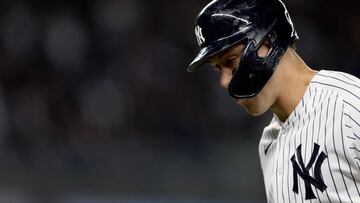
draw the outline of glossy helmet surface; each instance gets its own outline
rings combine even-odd
[[[234,70],[233,75],[228,88],[231,96],[235,98],[249,98],[254,96],[260,92],[272,75],[281,57],[289,45],[294,43],[298,37],[285,5],[279,0],[214,0],[204,7],[197,17],[195,23],[195,33],[200,49],[198,54],[188,67],[189,72],[197,70],[207,63],[209,58],[238,43],[243,43],[245,47],[241,57],[239,66]],[[262,44],[265,39],[268,40],[270,48],[269,53],[264,57],[259,57],[257,53]]]

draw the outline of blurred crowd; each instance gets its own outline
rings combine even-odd
[[[0,6],[0,202],[7,198],[11,191],[21,191],[29,193],[44,202],[54,202],[57,196],[64,193],[90,193],[138,196],[168,196],[233,199],[241,201],[261,202],[265,199],[261,172],[257,154],[257,143],[263,128],[271,117],[270,113],[258,118],[252,118],[234,104],[227,92],[218,86],[218,74],[210,69],[190,74],[185,69],[197,52],[197,44],[193,32],[193,25],[196,15],[208,1],[158,0],[151,1],[141,0],[64,0],[40,1],[2,0]],[[296,48],[308,65],[316,69],[329,69],[345,71],[360,77],[358,56],[360,52],[360,16],[357,10],[359,2],[353,1],[343,3],[333,0],[295,0],[285,1],[301,39]]]

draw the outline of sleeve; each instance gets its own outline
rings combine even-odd
[[[360,112],[356,109],[352,109],[347,116],[348,116],[348,124],[344,127],[346,127],[350,128],[350,132],[347,136],[347,138],[350,142],[349,149],[352,153],[353,157],[351,157],[356,163],[359,170],[360,172]]]

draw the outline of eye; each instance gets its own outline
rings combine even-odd
[[[225,60],[225,65],[228,67],[233,67],[234,66],[236,61],[238,57],[236,56],[232,57],[231,57]]]

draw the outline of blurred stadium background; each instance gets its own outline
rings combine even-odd
[[[112,203],[119,202],[142,203],[257,203],[266,201],[257,149],[257,145],[263,128],[271,117],[270,113],[262,117],[252,118],[234,104],[228,94],[218,86],[218,75],[210,69],[191,75],[184,70],[197,52],[197,46],[193,31],[193,23],[196,15],[208,1],[204,0],[81,0],[26,1],[14,0],[1,0],[0,8],[0,203]],[[310,66],[316,69],[331,69],[345,71],[360,77],[360,28],[359,1],[316,0],[286,0],[287,5],[301,39],[298,45],[298,52]]]

